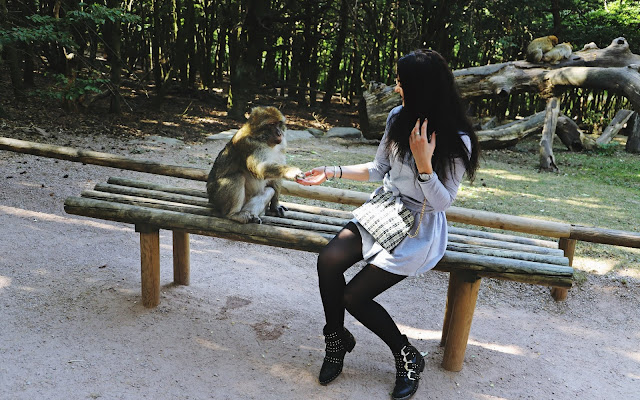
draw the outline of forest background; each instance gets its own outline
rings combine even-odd
[[[328,109],[334,95],[351,105],[356,104],[369,80],[391,84],[395,79],[394,65],[399,56],[419,47],[432,48],[444,55],[454,69],[497,63],[524,58],[523,50],[533,38],[552,34],[577,49],[590,42],[605,48],[613,38],[625,36],[634,54],[640,49],[640,3],[630,0],[605,1],[601,0],[478,0],[472,1],[446,0],[379,0],[371,1],[349,0],[314,1],[274,0],[150,0],[144,1],[0,0],[0,43],[2,47],[3,69],[9,71],[14,97],[24,99],[35,95],[58,99],[68,111],[107,96],[111,113],[122,113],[124,89],[149,89],[155,105],[159,106],[171,88],[216,94],[209,99],[219,108],[227,108],[230,117],[240,120],[259,94],[275,93],[305,107]],[[615,113],[625,101],[610,94],[579,92],[582,97],[592,96],[596,102],[584,102],[587,122],[598,125],[604,114]],[[476,110],[480,118],[483,112],[509,114],[510,103],[531,102],[544,106],[536,97],[518,98],[503,96],[491,102],[490,111]]]

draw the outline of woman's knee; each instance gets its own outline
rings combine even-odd
[[[317,264],[317,270],[319,276],[326,274],[343,273],[342,266],[342,261],[340,256],[341,255],[327,247],[323,248],[318,255]]]

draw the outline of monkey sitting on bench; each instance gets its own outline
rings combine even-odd
[[[269,214],[282,216],[287,209],[279,204],[279,197],[282,179],[294,180],[303,174],[299,168],[286,165],[285,117],[276,107],[257,107],[252,110],[248,120],[232,138],[218,155],[209,174],[207,185],[208,200],[216,213],[224,217],[244,224],[249,222],[262,223],[260,217],[268,209]]]

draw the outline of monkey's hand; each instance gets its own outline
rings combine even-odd
[[[296,181],[299,177],[303,175],[303,173],[299,168],[295,167],[289,167],[285,173],[283,177],[288,180],[292,181]]]
[[[297,183],[303,185],[308,185],[312,186],[315,185],[319,185],[324,182],[327,178],[324,172],[324,167],[317,167],[313,169],[302,174],[304,175],[295,180]]]

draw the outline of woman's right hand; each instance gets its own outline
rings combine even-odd
[[[302,185],[311,186],[319,185],[326,181],[327,177],[325,173],[327,167],[316,167],[309,171],[304,172],[304,177],[296,179],[297,183]]]
[[[428,121],[425,119],[421,126],[420,121],[418,118],[409,138],[410,149],[414,158],[419,173],[433,173],[432,160],[436,145],[436,132],[432,132],[430,140],[427,130]]]

